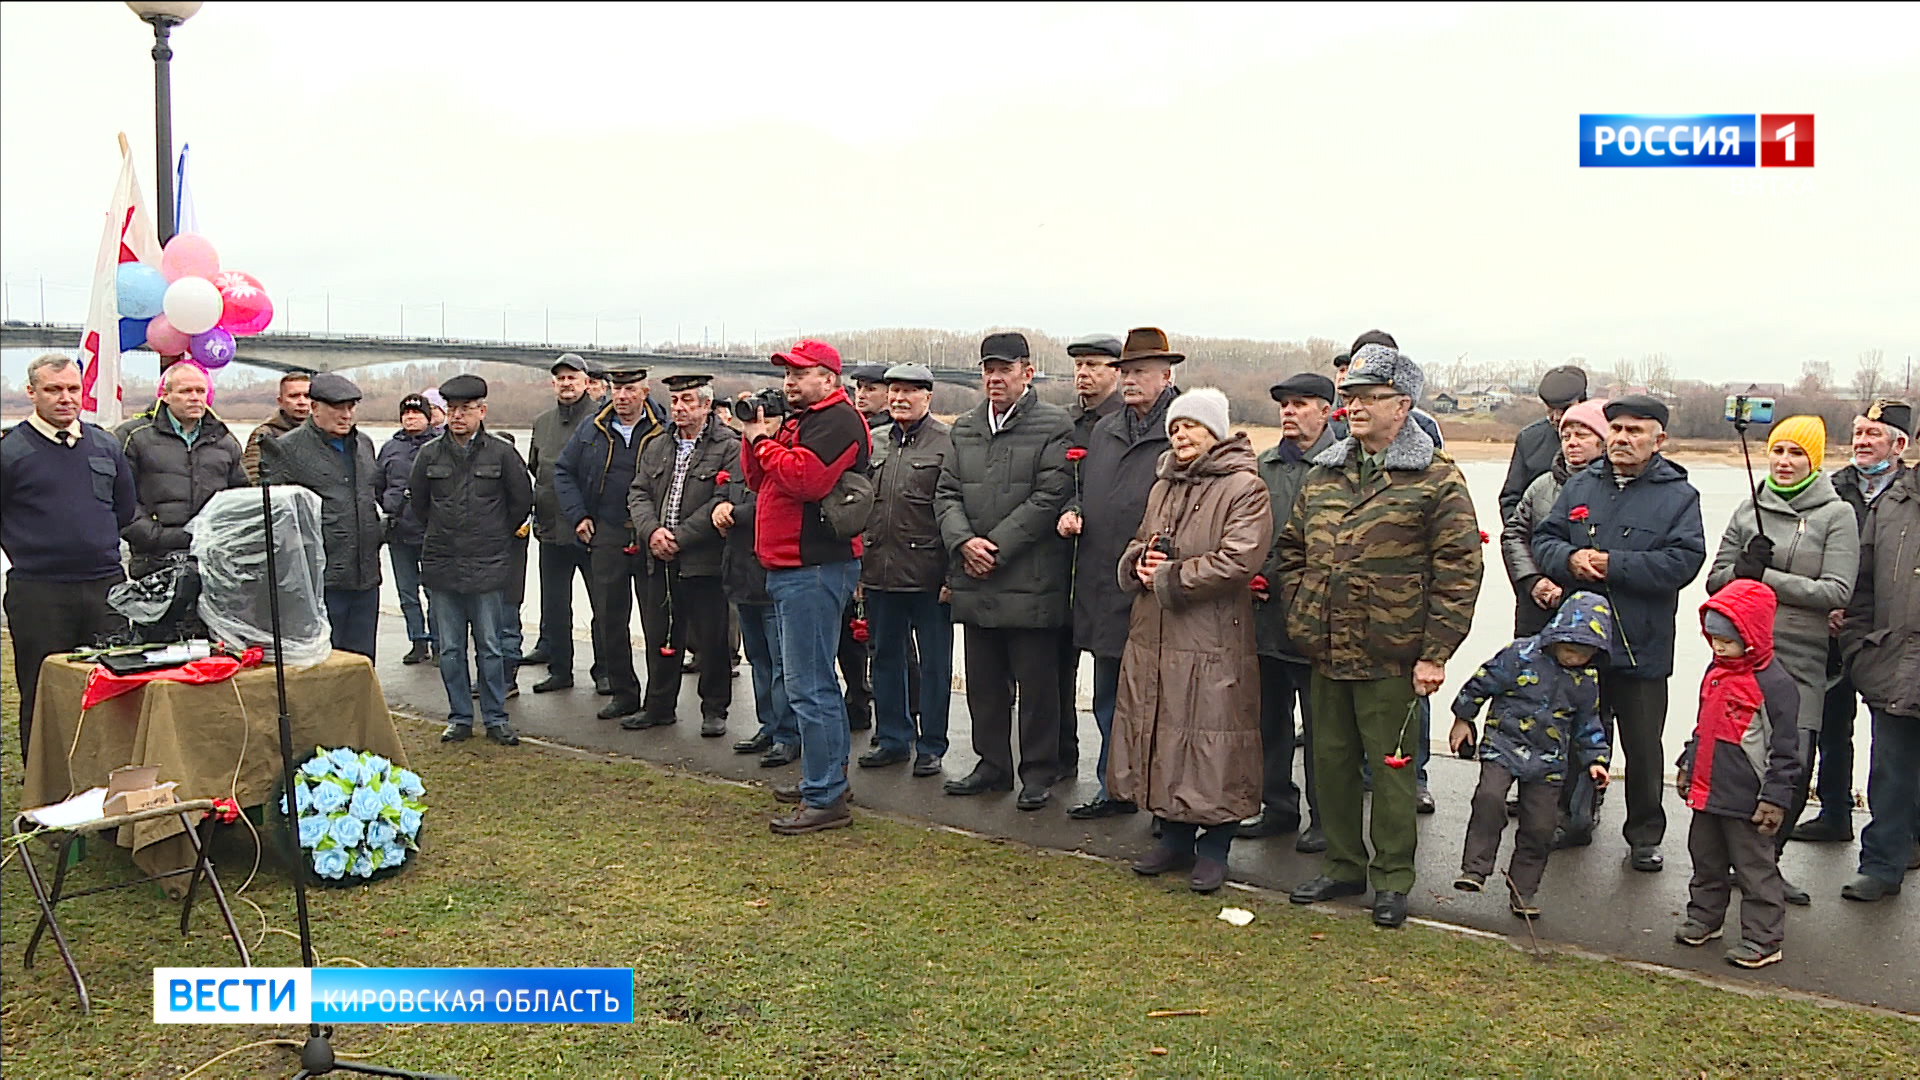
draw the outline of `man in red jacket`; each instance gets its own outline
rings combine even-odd
[[[792,835],[843,827],[851,822],[846,774],[850,743],[846,705],[833,671],[840,621],[858,580],[862,549],[858,531],[844,539],[827,523],[820,506],[848,471],[866,472],[871,442],[866,422],[840,386],[841,357],[832,346],[805,339],[770,359],[785,369],[786,416],[767,417],[762,410],[742,426],[741,464],[746,484],[757,493],[755,552],[767,572],[767,590],[774,607],[788,698],[799,725],[803,779],[797,786],[775,788],[776,799],[801,805],[793,813],[770,823],[775,834]]]

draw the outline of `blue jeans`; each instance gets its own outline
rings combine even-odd
[[[787,695],[797,720],[800,735],[802,774],[800,790],[804,804],[823,809],[837,802],[848,790],[846,774],[850,740],[846,705],[833,669],[840,639],[841,618],[858,580],[860,561],[853,559],[831,564],[768,570],[767,591],[773,601]]]
[[[435,639],[431,619],[426,606],[432,603],[431,592],[421,587],[419,579],[421,546],[388,543],[389,557],[395,585],[410,641],[432,643]]]
[[[779,629],[772,604],[741,604],[737,606],[742,646],[750,666],[760,732],[779,744],[796,745],[800,743],[798,724],[788,700],[781,660]]]
[[[1093,666],[1092,710],[1101,741],[1097,759],[1098,799],[1108,799],[1107,776],[1110,737],[1115,713],[1121,661],[1117,658],[1107,658],[1095,656]]]
[[[1859,872],[1894,886],[1903,880],[1920,825],[1920,718],[1896,716],[1876,707],[1871,709],[1872,736],[1868,797],[1871,819],[1860,835]]]
[[[463,593],[441,590],[434,595],[439,671],[449,699],[449,723],[470,728],[473,723],[473,688],[467,662],[467,645],[470,633],[476,653],[481,713],[488,727],[504,727],[508,722],[504,704],[509,672],[502,638],[506,606],[503,592]]]
[[[331,645],[336,649],[360,654],[374,660],[376,651],[379,591],[377,587],[355,590],[326,587],[323,594],[331,629]]]
[[[948,731],[953,634],[950,606],[939,602],[939,592],[898,592],[868,591],[865,603],[871,626],[874,649],[871,678],[876,714],[876,728],[881,748],[943,756],[949,749]],[[917,645],[921,688],[920,726],[917,739],[908,699],[909,632]]]

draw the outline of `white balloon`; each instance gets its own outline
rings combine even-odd
[[[202,333],[213,328],[218,322],[223,312],[223,300],[217,287],[204,278],[189,278],[178,279],[168,286],[163,299],[163,309],[170,324],[179,332],[191,335]]]

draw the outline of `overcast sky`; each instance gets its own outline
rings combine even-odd
[[[1684,375],[1792,380],[1808,358],[1828,358],[1844,378],[1861,349],[1883,347],[1895,368],[1920,344],[1920,6],[1677,7],[809,6],[246,4],[212,2],[174,35],[175,146],[187,141],[201,225],[228,265],[262,278],[294,330],[319,330],[330,293],[333,327],[378,332],[437,332],[472,335],[540,339],[549,308],[555,337],[582,341],[596,311],[608,344],[646,338],[788,337],[797,330],[1028,325],[1067,335],[1147,324],[1200,335],[1343,339],[1378,324],[1421,360],[1638,356],[1664,350]],[[49,318],[78,319],[124,130],[148,191],[154,181],[151,34],[121,3],[0,4],[0,262],[11,317],[34,318],[44,276]],[[1812,112],[1818,117],[1813,170],[1579,170],[1579,112]]]

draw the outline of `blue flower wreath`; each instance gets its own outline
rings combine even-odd
[[[376,872],[397,870],[419,846],[417,837],[427,808],[423,801],[424,787],[418,775],[376,754],[351,749],[319,749],[295,772],[293,797],[300,850],[320,878],[338,882],[349,876],[371,878]],[[283,795],[280,804],[281,813],[289,813],[287,796]]]

